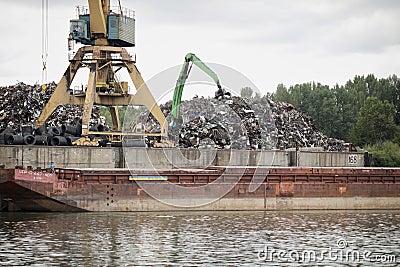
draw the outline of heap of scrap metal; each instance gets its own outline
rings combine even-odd
[[[40,85],[27,85],[23,83],[19,83],[13,86],[0,87],[0,128],[12,127],[15,131],[21,125],[33,124],[40,114],[44,104],[48,101],[55,87],[54,83],[48,85],[48,90],[44,91]]]
[[[254,112],[244,100],[238,97],[226,97],[222,100],[213,98],[196,97],[189,101],[182,101],[180,107],[180,117],[172,122],[168,131],[169,139],[177,145],[181,147],[208,148],[212,146],[218,148],[250,149],[265,148],[260,145],[262,142],[260,126]],[[146,125],[146,132],[155,132],[159,131],[159,126],[155,119],[149,114],[144,112],[139,120]],[[169,101],[160,107],[167,119],[172,111],[172,103]]]
[[[209,119],[202,116],[199,117],[194,119],[183,125],[179,138],[179,146],[188,148],[189,147],[193,147],[197,148],[201,146],[202,147],[206,147],[229,148],[231,144],[231,140],[229,134],[224,126],[214,118]]]
[[[321,147],[326,151],[347,151],[349,144],[342,140],[328,137],[319,131],[316,126],[312,117],[307,115],[296,109],[293,105],[283,102],[274,102],[265,96],[254,101],[254,107],[257,109],[261,109],[268,104],[272,112],[272,117],[275,122],[277,138],[276,148],[283,149],[309,147]]]
[[[327,137],[318,130],[314,123],[313,118],[296,109],[293,105],[282,102],[275,102],[264,96],[260,98],[245,99],[235,96],[226,96],[215,98],[195,97],[190,100],[182,101],[180,109],[180,116],[169,129],[169,138],[174,141],[177,146],[183,147],[208,148],[213,145],[217,148],[248,149],[283,149],[312,147],[321,148],[326,151],[347,151],[350,145],[342,140]],[[146,129],[151,132],[160,129],[156,122],[150,115],[146,122]],[[170,101],[160,107],[166,117],[170,116],[172,106]],[[207,135],[212,128],[212,136]]]

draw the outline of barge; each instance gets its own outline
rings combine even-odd
[[[138,169],[60,168],[54,170],[12,169],[0,169],[0,191],[3,209],[30,211],[161,211],[190,210],[289,210],[368,209],[400,209],[400,168],[332,167],[237,167],[220,167],[173,169]]]

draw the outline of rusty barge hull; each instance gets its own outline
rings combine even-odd
[[[0,169],[0,192],[3,205],[8,204],[9,209],[33,211],[163,211],[186,210],[302,210],[335,209],[400,209],[400,168],[299,168],[281,167],[267,168],[237,167],[228,169],[217,167],[201,170],[196,169],[176,170],[81,169],[57,169],[55,173],[17,169]],[[210,192],[218,192],[227,187],[231,188],[219,197],[210,197]],[[255,177],[260,183],[256,190],[251,190],[251,182]],[[147,189],[162,193],[163,199],[148,193]]]

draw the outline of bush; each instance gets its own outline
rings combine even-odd
[[[368,146],[364,149],[367,150],[371,155],[372,153],[372,164],[370,164],[374,167],[400,167],[400,148],[399,144],[388,141],[388,142],[381,143],[370,146]]]

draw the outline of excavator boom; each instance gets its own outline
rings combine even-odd
[[[190,63],[194,64],[202,70],[213,79],[219,89],[222,90],[218,77],[214,72],[193,53],[188,53],[185,57],[185,61],[183,65],[178,79],[176,85],[174,92],[172,104],[172,114],[173,118],[177,118],[179,115],[179,111],[183,90],[184,87],[192,66]]]

